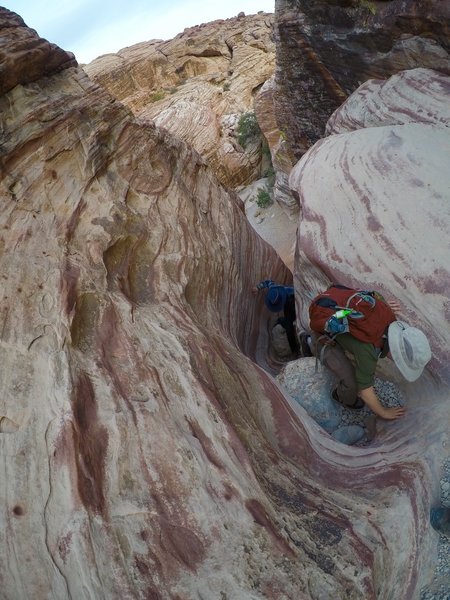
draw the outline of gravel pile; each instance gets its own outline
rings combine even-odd
[[[374,388],[377,395],[384,407],[387,408],[405,406],[405,398],[399,389],[391,382],[375,378],[374,384]],[[358,425],[362,423],[366,417],[374,414],[370,409],[366,407],[360,410],[345,409],[343,406],[342,411],[342,423],[346,425],[354,424]]]
[[[432,583],[426,588],[422,590],[421,596],[421,600],[450,600],[450,536],[440,535],[439,540],[437,565],[435,571]],[[440,483],[441,493],[441,505],[444,507],[450,507],[450,458],[444,462],[442,476]]]
[[[368,424],[370,417],[375,421],[373,412],[368,407],[358,410],[346,408],[331,399],[331,392],[336,384],[336,379],[329,370],[321,367],[316,371],[316,361],[314,357],[308,357],[288,362],[277,377],[278,382],[291,397],[302,406],[315,421],[336,440],[347,445],[364,446],[371,442],[370,428]],[[398,407],[405,405],[405,399],[400,391],[393,383],[376,378],[374,388],[382,404],[386,407]]]
[[[405,399],[401,391],[391,382],[375,378],[374,384],[374,388],[380,401],[385,408],[405,406]],[[369,417],[375,415],[368,407],[358,410],[353,410],[342,407],[340,413],[341,427],[354,426],[365,428]],[[359,446],[365,446],[371,442],[366,428],[365,433],[364,437],[352,445]]]

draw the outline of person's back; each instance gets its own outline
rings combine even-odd
[[[431,351],[425,335],[421,331],[395,319],[400,306],[396,301],[386,301],[380,293],[356,290],[342,286],[333,285],[313,299],[310,306],[310,326],[314,333],[313,351],[338,378],[338,383],[332,393],[333,399],[347,408],[360,409],[366,405],[379,417],[390,420],[402,417],[405,413],[405,408],[387,408],[382,405],[375,392],[373,386],[378,359],[389,355],[405,378],[410,382],[418,378],[431,358]],[[353,362],[348,358],[348,354],[352,356]]]
[[[285,329],[290,349],[296,358],[300,355],[300,348],[295,329],[296,314],[295,307],[295,292],[293,287],[275,283],[271,280],[265,280],[260,282],[252,288],[252,293],[257,294],[260,290],[267,289],[264,301],[266,306],[271,313],[283,313],[283,316],[278,319],[277,322]]]

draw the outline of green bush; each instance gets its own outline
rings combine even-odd
[[[166,94],[163,90],[159,90],[159,91],[153,93],[150,97],[150,102],[156,102],[164,98]]]
[[[230,89],[230,84],[229,82],[225,82],[222,87],[223,89],[223,91],[229,91]]]
[[[237,138],[240,145],[245,148],[248,144],[248,143],[257,139],[261,136],[261,131],[257,121],[255,113],[252,110],[251,112],[243,113],[239,119],[236,130],[237,132]]]
[[[262,144],[261,152],[262,156],[262,176],[268,178],[268,188],[271,189],[274,187],[276,174],[273,166],[272,161],[270,149],[265,138]]]
[[[264,138],[262,145],[261,151],[263,158],[264,158],[271,162],[271,154],[270,149],[268,145],[267,140]]]
[[[263,188],[259,188],[258,187],[256,204],[257,204],[259,208],[265,208],[271,204],[272,203],[272,199],[270,194],[268,190]]]
[[[275,183],[276,174],[273,166],[271,162],[269,166],[264,172],[262,176],[267,178],[268,180],[268,184],[270,188],[273,188]]]

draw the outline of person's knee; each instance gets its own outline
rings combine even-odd
[[[348,378],[340,381],[339,387],[345,392],[345,397],[349,400],[345,403],[353,404],[358,396],[358,388],[356,383],[357,382],[353,380]]]

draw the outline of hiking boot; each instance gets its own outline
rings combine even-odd
[[[342,406],[342,407],[347,408],[353,410],[358,410],[363,409],[365,405],[362,399],[358,397],[357,397],[352,405],[348,405],[343,403],[339,397],[336,388],[334,388],[331,393],[332,399]]]
[[[450,536],[450,508],[432,508],[430,511],[430,521],[433,528],[440,533],[447,536]]]
[[[299,335],[300,349],[300,356],[303,357],[309,357],[313,356],[312,352],[311,351],[309,343],[310,337],[307,333],[307,332],[302,331]]]

